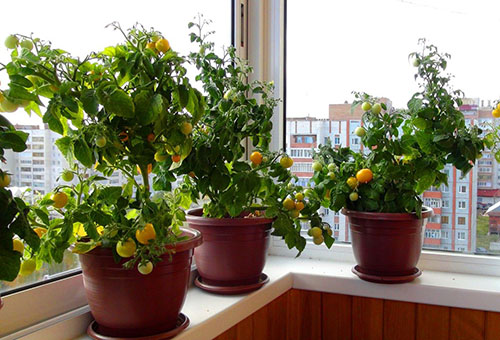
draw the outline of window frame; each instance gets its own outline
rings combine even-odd
[[[280,65],[273,60],[268,60],[264,57],[254,58],[249,54],[250,65],[257,65],[261,68],[266,68],[270,70],[271,78],[265,78],[261,80],[273,80],[282,101],[279,105],[276,115],[281,129],[276,134],[277,128],[273,129],[273,137],[279,137],[281,141],[273,143],[283,147],[286,140],[286,73],[287,69],[286,60],[286,53],[287,42],[286,35],[287,17],[286,13],[287,7],[287,0],[266,0],[266,4],[274,10],[265,12],[261,18],[250,18],[248,27],[249,35],[256,31],[263,22],[268,22],[270,26],[267,37],[269,51],[267,53],[273,56],[277,56],[284,64]],[[483,275],[500,276],[500,256],[467,254],[443,250],[437,251],[423,249],[418,265],[420,269]],[[307,240],[307,245],[302,255],[308,258],[323,259],[338,261],[346,261],[356,263],[353,255],[351,244],[334,243],[330,251],[324,245],[318,246],[314,245],[311,240]],[[273,236],[269,250],[269,254],[283,256],[297,256],[297,251],[289,250],[282,239]],[[278,41],[275,37],[281,37],[283,41]],[[451,174],[450,169],[446,171]]]

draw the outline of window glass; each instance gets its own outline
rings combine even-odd
[[[0,27],[0,62],[9,62],[10,51],[4,47],[3,41],[10,34],[17,33],[29,36],[32,32],[35,37],[52,41],[53,47],[64,49],[76,57],[83,57],[93,51],[99,51],[123,41],[122,34],[104,26],[114,21],[119,21],[124,30],[139,22],[147,28],[153,27],[163,33],[169,41],[172,48],[183,55],[187,55],[195,46],[190,43],[188,23],[196,19],[199,12],[212,22],[210,29],[216,32],[212,37],[218,49],[231,44],[231,0],[205,1],[201,0],[179,1],[158,1],[148,0],[140,2],[125,0],[119,2],[88,0],[84,4],[59,0],[39,1],[27,0],[22,3],[22,18],[18,15],[4,15]],[[25,152],[15,155],[5,164],[0,164],[1,168],[13,174],[11,188],[16,196],[25,193],[25,198],[30,201],[39,194],[46,194],[59,184],[58,178],[67,165],[61,154],[52,144],[60,137],[44,126],[40,118],[34,116],[30,117],[20,109],[16,113],[6,114],[7,118],[21,130],[29,133],[28,148]],[[79,267],[78,258],[68,253],[63,263],[44,268],[27,277],[21,277],[10,283],[0,282],[0,293],[16,287],[50,278],[58,273]],[[19,3],[10,1],[2,3],[2,13],[20,13]],[[7,73],[3,70],[0,74],[0,82],[4,85],[8,83]],[[112,185],[122,184],[119,178],[109,180]],[[194,83],[194,68],[187,68]],[[25,192],[29,187],[31,191]]]
[[[500,3],[488,0],[469,1],[463,0],[421,0],[409,1],[389,0],[325,1],[313,0],[308,1],[288,1],[287,6],[287,54],[286,139],[287,151],[304,145],[294,145],[296,135],[312,135],[321,142],[329,138],[334,146],[347,146],[356,151],[361,149],[361,140],[352,132],[360,123],[360,115],[350,111],[353,98],[352,91],[364,91],[376,96],[387,98],[394,108],[404,108],[418,86],[413,77],[415,69],[408,60],[408,53],[419,50],[418,39],[425,38],[442,52],[450,53],[452,57],[446,70],[454,75],[453,86],[464,91],[466,99],[461,109],[469,125],[479,125],[492,122],[491,111],[494,100],[498,100],[498,88],[490,84],[500,77],[500,45],[492,43],[491,32],[498,31],[498,15]],[[448,175],[448,184],[428,191],[422,197],[426,205],[431,206],[437,215],[445,213],[439,221],[432,220],[432,228],[441,231],[441,237],[436,239],[436,234],[425,234],[434,237],[425,239],[424,246],[444,250],[500,254],[500,238],[495,217],[482,216],[486,209],[500,200],[500,168],[490,152],[485,152],[473,171],[466,176],[448,165],[442,171]],[[349,226],[345,217],[341,214],[338,218],[339,228],[335,242],[349,242]],[[467,236],[458,244],[453,236],[457,227],[466,228]],[[294,171],[312,160],[294,158]],[[297,45],[310,59],[305,68],[304,53],[296,53]],[[302,183],[313,175],[300,173]],[[331,214],[324,218],[330,224],[335,224]],[[318,148],[318,144],[314,143],[308,148]]]

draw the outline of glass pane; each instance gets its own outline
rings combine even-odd
[[[0,61],[5,62],[9,60],[10,51],[5,48],[3,41],[9,34],[17,33],[29,36],[32,32],[35,37],[52,41],[53,47],[63,49],[78,57],[83,57],[93,51],[99,51],[110,45],[114,45],[123,41],[122,34],[104,26],[118,20],[123,28],[127,28],[138,22],[147,28],[152,27],[163,33],[174,50],[186,55],[197,46],[190,44],[188,23],[196,19],[199,13],[213,22],[210,28],[216,32],[211,39],[219,47],[231,45],[231,0],[206,1],[200,0],[178,1],[158,1],[148,0],[139,2],[128,0],[118,2],[90,0],[83,3],[70,3],[61,0],[41,1],[30,0],[23,2],[22,15],[18,2],[7,2],[2,5],[2,12],[13,14],[4,16],[0,30]],[[46,194],[59,184],[58,177],[68,165],[53,142],[60,136],[46,129],[39,117],[30,117],[22,110],[5,115],[19,129],[29,133],[28,148],[25,152],[18,154],[9,153],[7,164],[0,164],[1,168],[13,174],[10,187],[16,196],[24,195],[27,200],[32,200],[36,193]],[[27,278],[21,277],[10,283],[0,283],[0,293],[12,288],[50,278],[54,274],[79,267],[78,257],[69,253],[65,258],[63,263],[44,267]],[[111,185],[120,185],[123,178],[117,173],[108,180]],[[4,85],[8,83],[7,73],[3,70],[0,74],[0,83]],[[30,192],[25,192],[27,188],[31,188]],[[193,72],[193,68],[187,70]]]
[[[287,61],[286,136],[287,150],[295,161],[293,169],[302,184],[307,182],[312,175],[311,159],[305,152],[322,144],[328,139],[336,146],[348,146],[355,150],[361,150],[361,140],[353,132],[361,123],[361,112],[349,112],[353,98],[352,91],[363,91],[387,100],[395,108],[403,108],[418,87],[413,77],[415,70],[407,55],[422,48],[417,44],[419,38],[425,38],[444,52],[452,54],[447,71],[456,76],[452,81],[453,86],[464,91],[467,98],[460,109],[465,114],[466,124],[483,124],[492,121],[491,113],[493,102],[499,95],[497,86],[491,86],[500,76],[499,54],[500,47],[491,40],[491,32],[498,32],[498,20],[495,16],[500,6],[499,2],[483,0],[477,1],[427,0],[405,1],[390,0],[322,1],[314,0],[309,2],[291,1],[287,3]],[[451,166],[443,170],[448,173],[449,185],[428,190],[423,196],[425,204],[434,208],[435,216],[428,222],[425,240],[425,248],[473,253],[500,253],[500,216],[483,216],[484,210],[500,200],[500,177],[497,160],[487,151],[472,172],[464,178]],[[349,229],[344,216],[324,211],[325,220],[332,225],[337,242],[350,242]]]

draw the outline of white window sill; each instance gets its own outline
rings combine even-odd
[[[292,288],[377,298],[482,310],[500,312],[500,281],[498,277],[424,270],[423,274],[412,283],[393,285],[374,284],[360,280],[351,271],[352,263],[276,256],[269,256],[264,272],[270,277],[270,282],[261,289],[248,295],[232,296],[219,296],[210,294],[193,287],[189,291],[182,312],[190,318],[191,323],[188,329],[175,338],[176,340],[197,339],[213,339],[287,291]],[[59,316],[59,322],[43,330],[18,338],[23,340],[40,339],[41,331],[45,332],[43,338],[88,340],[87,335],[71,336],[77,328],[80,332],[88,325],[90,317],[87,306],[74,311],[71,317]]]

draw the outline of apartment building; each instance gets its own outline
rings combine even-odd
[[[428,222],[425,234],[424,244],[425,248],[471,252],[475,251],[476,235],[478,172],[478,167],[465,176],[451,166],[447,166],[444,171],[448,173],[448,185],[443,185],[439,188],[432,188],[423,194],[424,204],[430,206],[434,209],[434,215]],[[353,130],[362,125],[362,111],[358,106],[351,114],[351,103],[329,104],[329,119],[317,119],[312,117],[287,119],[287,151],[294,161],[292,172],[298,176],[300,185],[305,185],[313,175],[312,166],[311,149],[317,147],[329,138],[334,146],[345,146],[357,151],[362,151],[361,138],[355,135]],[[323,209],[325,221],[332,225],[336,239],[342,242],[350,242],[349,223],[344,215]],[[478,109],[472,113],[473,105],[468,102],[463,108],[467,124],[478,124]],[[390,111],[393,103],[385,97],[383,101]],[[486,154],[483,160],[489,159],[490,155]],[[491,174],[497,174],[492,169]]]

